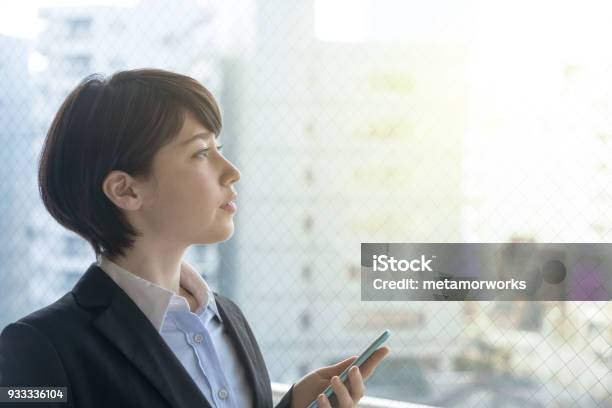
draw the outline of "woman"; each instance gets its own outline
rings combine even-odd
[[[62,225],[90,242],[97,257],[73,289],[54,303],[7,326],[0,337],[0,386],[48,386],[67,387],[67,402],[56,406],[87,407],[210,407],[272,407],[270,381],[260,349],[242,311],[229,299],[211,291],[204,279],[181,259],[190,245],[222,242],[232,236],[236,194],[233,188],[241,173],[223,156],[217,139],[221,130],[221,114],[212,94],[195,79],[155,68],[117,72],[108,80],[95,74],[86,78],[71,92],[58,111],[45,140],[39,168],[40,193],[47,210]],[[346,387],[336,378],[356,357],[316,370],[295,383],[277,406],[284,407],[304,407],[316,398],[320,407],[332,406],[320,392],[331,382],[340,407],[353,407],[364,394],[364,381],[390,350],[383,346],[363,367],[351,369]]]

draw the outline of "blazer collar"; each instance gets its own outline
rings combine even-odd
[[[188,309],[189,305],[184,299],[173,292],[132,273],[110,260],[106,254],[102,253],[98,257],[97,265],[109,275],[114,282],[131,298],[159,332],[160,332],[169,307],[172,303]],[[212,312],[222,323],[222,319],[218,311],[213,293],[206,281],[187,261],[181,261],[180,270],[180,285],[192,293],[198,303],[198,307],[194,314],[201,315],[208,307]]]
[[[122,352],[154,386],[173,407],[189,408],[194,407],[211,407],[209,403],[182,364],[143,313],[122,289],[101,269],[94,262],[71,290],[80,306],[90,309],[96,309],[97,314],[92,323],[95,328]]]
[[[209,403],[176,356],[143,313],[129,297],[96,263],[92,263],[88,269],[72,290],[78,304],[82,307],[94,310],[97,314],[93,321],[95,328],[120,350],[141,372],[170,403],[174,407],[210,407]],[[269,388],[268,377],[259,371],[266,367],[256,367],[252,357],[258,355],[255,344],[247,331],[248,326],[239,312],[231,303],[227,303],[221,295],[215,301],[224,326],[245,367],[248,381],[252,391],[254,406],[272,406],[272,401],[265,391]]]

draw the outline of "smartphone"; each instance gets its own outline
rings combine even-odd
[[[339,375],[340,380],[344,383],[347,380],[348,376],[349,369],[354,366],[361,366],[390,336],[391,332],[389,330],[385,330],[382,334],[370,344],[364,352],[360,354],[358,358]],[[332,389],[331,383],[323,392],[329,400],[333,393],[333,387]],[[314,408],[319,407],[315,399],[307,408]]]

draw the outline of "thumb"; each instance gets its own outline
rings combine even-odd
[[[338,375],[342,372],[359,357],[357,356],[352,356],[336,364],[328,366],[323,367],[319,369],[319,372],[326,377],[332,378],[334,375]]]

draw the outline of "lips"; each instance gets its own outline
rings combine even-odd
[[[231,201],[230,202],[221,206],[221,208],[225,210],[233,213],[237,211],[238,209],[235,202]]]
[[[221,208],[231,212],[235,212],[237,209],[237,207],[234,201],[237,197],[237,194],[234,193],[224,204],[219,207]]]
[[[221,208],[230,212],[232,212],[232,213],[237,211],[237,207],[235,203],[232,201],[229,202],[220,207]]]

